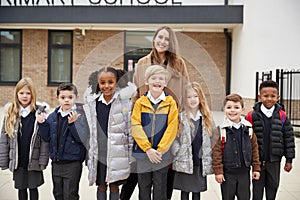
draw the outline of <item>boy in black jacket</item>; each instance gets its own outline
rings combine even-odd
[[[266,190],[266,200],[274,200],[279,186],[280,174],[280,164],[282,156],[285,156],[286,160],[284,170],[288,172],[292,169],[292,160],[295,156],[294,132],[291,124],[285,113],[277,102],[279,98],[279,93],[278,84],[272,80],[268,80],[261,83],[260,85],[258,98],[260,101],[255,104],[253,108],[254,110],[249,112],[245,118],[252,123],[254,132],[256,134],[259,147],[259,152],[261,164],[261,174],[259,180],[253,180],[253,200],[259,200],[263,199],[264,189]]]
[[[38,119],[42,139],[50,143],[50,157],[52,161],[52,170],[53,194],[56,200],[72,199],[73,200],[79,199],[79,184],[82,172],[82,163],[85,159],[86,155],[86,149],[85,145],[87,142],[89,133],[89,129],[82,105],[78,104],[75,104],[78,94],[76,86],[71,83],[61,83],[57,89],[57,96],[60,106],[55,109],[45,121],[45,116],[38,115]]]

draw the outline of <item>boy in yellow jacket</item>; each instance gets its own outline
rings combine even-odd
[[[132,135],[135,141],[133,148],[133,155],[137,160],[139,196],[140,200],[151,200],[151,189],[153,185],[153,199],[167,199],[167,194],[166,190],[167,186],[167,180],[168,164],[170,163],[171,155],[169,150],[176,136],[178,128],[178,109],[174,98],[163,91],[165,87],[168,74],[164,67],[157,65],[152,65],[145,71],[145,80],[146,84],[149,88],[149,90],[135,102],[131,118]]]

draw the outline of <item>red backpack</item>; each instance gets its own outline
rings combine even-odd
[[[280,119],[282,123],[282,132],[284,132],[284,125],[286,121],[286,112],[282,110],[279,110],[280,118]],[[246,117],[246,120],[249,121],[253,126],[252,113],[253,115],[253,110],[249,112],[248,113]]]

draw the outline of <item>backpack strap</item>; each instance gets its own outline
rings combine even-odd
[[[226,127],[223,127],[221,128],[220,129],[221,144],[222,146],[221,145],[222,150],[222,156],[224,155],[224,151],[226,140]],[[253,128],[250,126],[245,126],[248,128],[249,134],[249,138],[252,139],[253,133]]]
[[[220,128],[220,132],[221,142],[222,147],[221,145],[222,151],[222,157],[224,155],[224,151],[226,140],[226,131],[225,127],[221,127],[223,128]]]
[[[252,110],[248,112],[246,118],[247,122],[248,120],[253,126],[253,119],[252,118],[253,110]]]
[[[284,127],[286,120],[286,112],[282,110],[279,110],[280,118],[280,119],[282,123],[282,132],[284,132]]]
[[[286,118],[286,112],[282,110],[280,110],[279,109],[280,119],[282,122],[282,124],[285,124]]]
[[[253,128],[252,127],[248,127],[249,135],[250,139],[252,139],[253,133]]]

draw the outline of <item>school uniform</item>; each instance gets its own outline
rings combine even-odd
[[[14,126],[14,135],[11,139],[5,132],[5,117],[3,121],[3,126],[1,131],[0,142],[0,167],[3,169],[9,169],[13,174],[13,179],[15,182],[15,188],[22,190],[27,188],[32,189],[36,188],[44,183],[43,172],[47,165],[49,160],[49,144],[41,139],[38,126],[36,120],[35,115],[35,111],[30,112],[30,106],[23,108],[21,105],[20,110],[20,118],[16,118],[16,122]],[[40,105],[36,105],[36,109],[38,109]]]
[[[138,99],[135,103],[131,118],[132,126],[132,134],[134,139],[133,152],[133,156],[136,158],[138,174],[139,200],[151,200],[151,189],[153,184],[153,199],[159,200],[160,199],[167,200],[167,182],[168,164],[170,164],[171,155],[169,149],[176,136],[178,125],[178,111],[175,100],[170,96],[164,92],[163,92],[161,96],[155,99],[148,93]],[[156,164],[152,163],[147,156],[145,151],[151,148],[155,149],[163,154],[161,163]]]
[[[198,112],[198,114],[196,118],[191,118],[191,120],[194,126],[194,129],[193,133],[189,133],[191,138],[189,141],[190,141],[192,157],[193,162],[192,169],[193,173],[191,174],[180,172],[175,171],[174,184],[174,189],[176,189],[187,192],[191,192],[195,193],[202,192],[207,190],[207,177],[202,175],[202,149],[201,151],[203,138],[202,129],[203,129],[202,122],[202,118],[200,114],[200,112]],[[179,159],[176,154],[174,157],[174,163]],[[174,164],[174,168],[176,169],[176,164]],[[181,146],[182,148],[187,149],[185,148]]]
[[[181,190],[181,195],[188,198],[190,192],[192,192],[194,197],[198,195],[200,199],[200,192],[207,191],[207,180],[206,176],[212,173],[212,149],[211,136],[208,135],[204,126],[203,125],[203,119],[199,110],[195,117],[191,114],[190,116],[193,126],[189,123],[187,114],[184,112],[180,113],[180,121],[183,127],[179,137],[175,140],[172,146],[172,154],[174,155],[172,168],[175,172],[174,185],[174,189]]]
[[[280,174],[281,160],[283,156],[286,158],[286,163],[292,163],[292,161],[295,157],[295,149],[294,134],[292,126],[290,120],[285,116],[284,123],[281,118],[280,113],[282,108],[279,104],[275,104],[272,108],[268,109],[260,102],[254,104],[253,111],[250,111],[246,117],[246,119],[253,122],[253,129],[257,137],[258,144],[259,148],[259,152],[261,164],[261,172],[259,180],[253,180],[253,200],[261,200],[264,195],[264,188],[266,192],[266,199],[275,199],[279,185],[280,179]]]
[[[88,170],[89,168],[88,179],[90,185],[96,184],[98,186],[97,195],[97,199],[106,198],[106,186],[109,185],[111,189],[115,190],[116,186],[123,184],[130,174],[130,164],[132,161],[131,153],[132,149],[132,141],[130,127],[130,119],[132,104],[130,98],[136,90],[136,87],[132,84],[128,82],[128,86],[124,88],[117,87],[111,100],[108,102],[104,99],[104,95],[100,93],[91,95],[88,101],[84,106],[87,116],[89,126],[91,133],[89,143]],[[110,199],[119,199],[119,192],[110,190]]]
[[[29,159],[30,144],[32,136],[34,131],[35,117],[35,112],[33,112],[23,111],[23,115],[22,112],[22,108],[21,110],[21,122],[22,126],[19,132],[18,133],[18,148],[19,152],[18,159],[18,167],[13,173],[13,179],[15,182],[15,188],[18,189],[24,189],[28,188],[31,189],[36,188],[43,184],[44,183],[44,179],[42,171],[28,171]]]
[[[242,117],[240,123],[232,123],[229,119],[225,118],[224,122],[220,129],[225,129],[225,133],[224,136],[221,134],[219,139],[216,144],[213,148],[213,167],[215,175],[224,174],[225,181],[221,183],[222,200],[232,200],[236,197],[240,200],[250,200],[250,168],[252,164],[253,171],[260,171],[260,164],[259,160],[257,140],[255,135],[251,131],[251,124]]]
[[[82,172],[82,164],[86,157],[86,142],[89,136],[89,131],[84,111],[81,104],[75,104],[71,109],[65,112],[64,112],[59,105],[49,116],[45,122],[40,124],[41,135],[44,140],[50,142],[50,157],[52,161],[52,172],[53,190],[53,194],[56,200],[63,200],[70,199],[74,200],[79,199],[79,184]],[[72,123],[68,123],[68,116],[73,110],[77,111],[82,116]]]

